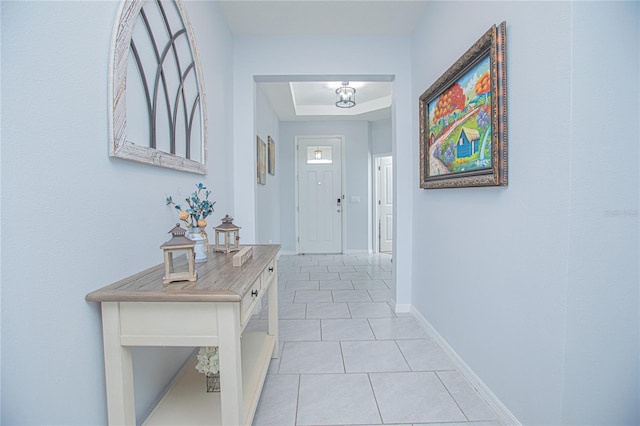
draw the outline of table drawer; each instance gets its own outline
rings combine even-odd
[[[276,266],[276,262],[275,258],[269,262],[268,266],[264,269],[262,274],[263,280],[263,288],[266,288],[271,281],[271,280],[275,278],[277,274]]]
[[[262,295],[261,281],[261,277],[258,277],[254,282],[249,289],[245,294],[241,300],[241,323],[244,324],[250,315],[258,301]]]

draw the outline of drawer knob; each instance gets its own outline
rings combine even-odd
[[[272,267],[270,267],[268,268],[269,272],[273,272],[274,270],[274,268]]]
[[[258,290],[253,290],[251,293],[251,294],[253,297],[257,297],[258,295]]]

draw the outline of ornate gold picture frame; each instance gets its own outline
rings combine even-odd
[[[267,148],[265,142],[257,135],[257,170],[256,168],[257,174],[257,183],[264,185],[266,184],[266,165]]]
[[[276,154],[275,151],[275,142],[271,136],[268,136],[268,173],[271,175],[275,175]]]
[[[419,98],[420,145],[420,187],[426,189],[483,186],[506,186],[508,182],[507,175],[507,92],[506,69],[506,21],[497,26],[493,26],[427,90]]]

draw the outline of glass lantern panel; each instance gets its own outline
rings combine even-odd
[[[171,269],[170,270],[171,273],[181,273],[189,271],[188,256],[188,250],[171,250],[169,253],[170,265]]]
[[[332,146],[309,146],[307,149],[307,164],[332,164]]]

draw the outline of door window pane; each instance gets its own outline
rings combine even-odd
[[[307,164],[333,164],[332,155],[332,146],[309,146],[307,149]]]

